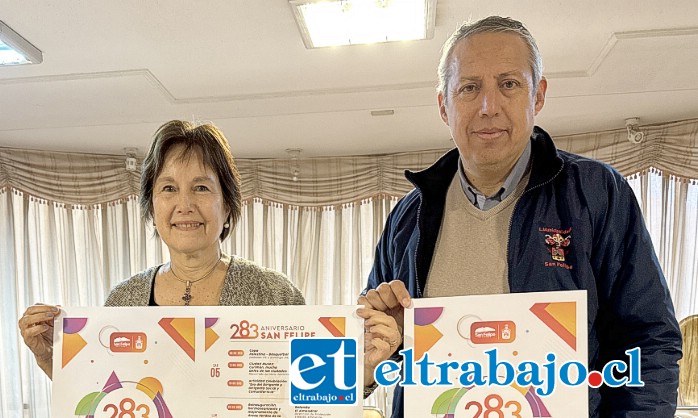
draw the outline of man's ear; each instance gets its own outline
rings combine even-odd
[[[439,108],[440,115],[442,120],[447,126],[449,125],[447,112],[446,111],[446,102],[444,94],[441,92],[439,92],[437,97]]]
[[[544,105],[545,101],[545,96],[547,88],[547,79],[544,77],[542,77],[538,85],[535,101],[535,115],[537,115],[542,109]]]

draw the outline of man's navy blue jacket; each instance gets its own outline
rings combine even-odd
[[[612,359],[627,360],[625,350],[641,347],[641,375],[646,387],[634,388],[630,387],[589,389],[589,417],[674,417],[678,383],[678,361],[681,357],[681,336],[668,290],[640,210],[631,188],[623,177],[608,165],[588,158],[557,150],[548,134],[537,126],[532,133],[532,156],[530,180],[512,215],[507,253],[509,287],[512,293],[569,290],[587,290],[589,370],[599,370]],[[397,205],[388,218],[376,251],[374,266],[368,280],[367,290],[385,282],[402,279],[413,298],[422,297],[441,223],[447,190],[457,170],[459,157],[458,150],[454,148],[430,167],[420,172],[406,172],[406,177],[416,186]],[[570,239],[563,263],[554,263],[545,237],[553,230],[566,232]],[[393,418],[403,417],[402,388],[397,386],[394,399]],[[468,273],[464,272],[457,280],[467,280]]]

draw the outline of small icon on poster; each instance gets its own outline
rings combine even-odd
[[[471,324],[471,331],[470,329],[471,340],[473,344],[485,344],[510,343],[514,341],[516,337],[516,324],[512,321],[486,321],[484,322],[475,322]]]
[[[121,353],[127,352],[140,353],[145,351],[147,346],[147,337],[145,333],[137,332],[138,333],[120,332],[115,332],[110,335],[110,343],[109,345],[110,351]]]

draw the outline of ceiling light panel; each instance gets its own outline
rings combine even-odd
[[[0,66],[5,65],[37,64],[43,62],[43,56],[41,51],[0,20]]]
[[[333,46],[427,39],[433,38],[436,0],[290,0],[297,23],[307,48],[315,48]]]

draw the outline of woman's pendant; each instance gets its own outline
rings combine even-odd
[[[185,292],[182,298],[184,302],[184,306],[189,306],[192,298],[191,294],[191,290],[192,282],[187,280],[186,285]]]

